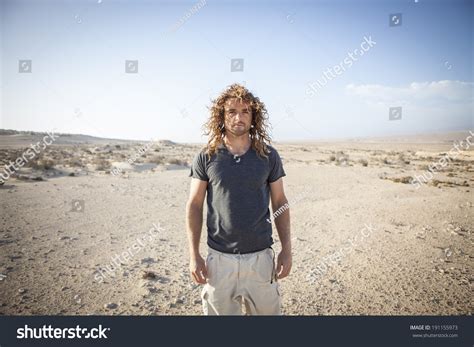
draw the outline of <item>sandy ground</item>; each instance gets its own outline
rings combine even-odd
[[[274,144],[282,156],[286,172],[285,187],[291,206],[293,253],[293,270],[289,277],[281,281],[284,315],[457,315],[473,313],[473,224],[474,150],[466,150],[419,189],[410,183],[412,177],[423,172],[452,148],[452,138],[465,139],[468,132],[441,136],[400,139],[379,139],[335,142]],[[201,315],[200,285],[193,284],[188,273],[188,256],[184,214],[189,188],[188,163],[201,146],[176,144],[166,140],[156,143],[132,163],[125,162],[145,143],[125,142],[108,142],[69,138],[65,143],[59,140],[0,187],[0,314],[37,315],[125,315]],[[27,144],[35,141],[36,137],[5,135],[0,137],[1,168],[24,151]],[[128,250],[131,255],[113,268],[113,258]],[[201,251],[206,256],[205,233],[203,229]],[[281,249],[274,229],[275,249]],[[117,166],[123,170],[117,174],[111,174]]]

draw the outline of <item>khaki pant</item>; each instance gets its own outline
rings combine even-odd
[[[275,267],[275,252],[270,248],[249,254],[233,254],[223,253],[208,247],[208,255],[206,259],[208,278],[201,293],[204,315],[242,315],[242,303],[245,307],[246,315],[281,315],[281,298],[279,284],[276,280]]]

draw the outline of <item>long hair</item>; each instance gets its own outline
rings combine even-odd
[[[268,114],[265,105],[259,98],[254,96],[246,87],[236,83],[229,86],[216,99],[212,100],[212,104],[209,108],[210,112],[210,117],[203,127],[208,138],[208,142],[206,146],[206,151],[209,158],[216,152],[217,148],[223,141],[225,134],[224,120],[225,114],[224,105],[228,99],[235,98],[242,102],[248,103],[251,110],[253,128],[252,126],[249,131],[252,148],[256,151],[259,156],[266,158],[269,152],[268,146],[271,142],[271,138],[267,131],[268,125]]]

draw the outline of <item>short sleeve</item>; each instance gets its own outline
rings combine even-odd
[[[275,149],[271,148],[270,151],[271,151],[269,155],[270,163],[270,173],[267,181],[271,183],[276,181],[280,178],[286,176],[286,174],[283,168],[282,160],[281,159],[278,153]]]
[[[209,181],[209,179],[207,175],[206,164],[206,154],[202,151],[195,156],[191,165],[189,177],[195,178],[204,181]]]

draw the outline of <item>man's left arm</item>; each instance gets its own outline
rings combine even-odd
[[[277,273],[277,278],[280,279],[288,276],[291,270],[292,264],[291,238],[290,233],[290,213],[288,201],[284,192],[283,179],[280,178],[274,182],[270,183],[271,200],[273,215],[275,223],[281,244],[282,249],[278,256],[276,269]]]

